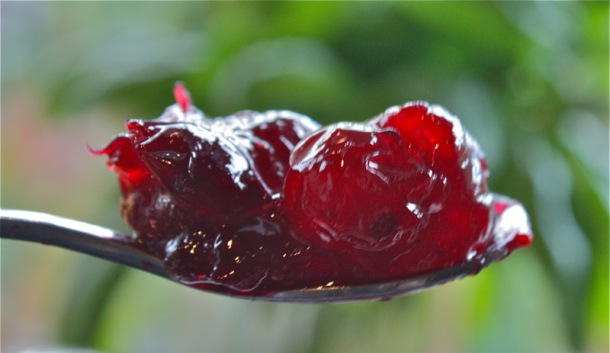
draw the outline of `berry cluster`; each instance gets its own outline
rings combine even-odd
[[[390,108],[380,115],[364,123],[339,123],[322,128],[308,117],[288,111],[240,112],[225,118],[209,118],[192,105],[189,94],[180,83],[174,89],[177,104],[169,107],[161,117],[151,121],[128,120],[126,133],[118,135],[106,147],[92,153],[108,155],[108,168],[118,173],[122,194],[122,214],[143,249],[165,260],[168,271],[174,279],[189,285],[237,294],[258,295],[276,291],[324,286],[365,284],[410,277],[446,268],[481,257],[490,249],[503,249],[507,254],[516,247],[529,245],[532,236],[526,230],[527,217],[503,222],[501,237],[497,228],[503,209],[521,205],[501,203],[487,189],[488,169],[481,149],[456,118],[440,107],[418,102]]]

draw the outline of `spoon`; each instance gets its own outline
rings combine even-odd
[[[165,268],[163,260],[139,250],[135,245],[133,238],[109,229],[79,221],[38,212],[0,209],[0,238],[34,242],[55,246],[91,255],[153,274],[164,278],[171,279]],[[313,303],[367,300],[386,300],[394,297],[413,293],[476,273],[489,264],[506,256],[507,250],[502,246],[489,251],[482,257],[458,265],[422,275],[399,280],[373,284],[349,286],[324,286],[274,292],[259,296],[243,296],[247,299],[278,302],[308,302]],[[234,296],[223,292],[218,294]]]

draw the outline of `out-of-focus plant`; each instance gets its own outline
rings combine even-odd
[[[2,2],[2,207],[28,208],[70,216],[119,228],[116,184],[101,162],[86,156],[85,143],[104,143],[126,118],[154,118],[170,103],[173,81],[185,80],[198,107],[215,117],[246,109],[290,109],[307,114],[323,123],[344,120],[365,120],[393,105],[420,99],[444,105],[459,116],[486,151],[491,171],[491,189],[522,200],[531,214],[536,236],[533,248],[521,251],[474,277],[392,302],[310,306],[253,303],[208,295],[89,259],[47,249],[41,250],[2,241],[3,350],[32,345],[82,345],[110,351],[193,350],[226,351],[244,350],[321,352],[416,351],[608,351],[608,128],[608,4],[604,2],[375,2],[343,3],[339,2],[31,3]],[[47,267],[58,279],[23,281],[22,277],[38,275],[37,266]],[[35,304],[40,310],[28,310],[26,319],[10,307]],[[63,180],[58,164],[77,176]],[[59,155],[35,158],[43,151],[56,151]],[[48,291],[52,296],[31,295],[32,291]]]

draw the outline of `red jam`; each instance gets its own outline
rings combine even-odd
[[[516,201],[490,193],[487,188],[488,171],[484,156],[477,144],[456,118],[441,107],[418,102],[390,108],[380,115],[364,123],[339,123],[322,128],[309,118],[289,111],[241,112],[225,118],[210,119],[193,106],[189,93],[178,83],[174,90],[177,104],[169,107],[161,117],[151,121],[128,120],[126,133],[118,135],[104,148],[93,153],[107,155],[109,168],[118,173],[122,194],[122,212],[125,222],[132,228],[139,247],[164,260],[170,277],[184,284],[236,295],[266,295],[279,291],[330,286],[370,284],[418,276],[472,261],[483,261],[486,253],[500,250],[505,257],[516,248],[528,246],[533,239],[525,210]]]

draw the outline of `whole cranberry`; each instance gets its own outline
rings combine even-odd
[[[424,103],[416,103],[390,109],[383,114],[365,123],[342,123],[329,126],[301,141],[293,151],[286,179],[283,203],[287,227],[294,238],[349,255],[367,271],[381,273],[409,270],[415,273],[448,266],[464,259],[474,243],[487,236],[491,198],[487,197],[486,172],[482,153],[459,122],[439,107],[431,107]]]

